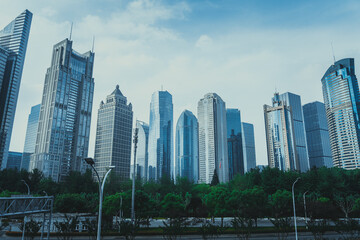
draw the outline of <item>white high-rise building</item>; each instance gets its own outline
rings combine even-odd
[[[211,183],[214,174],[214,170],[216,170],[220,182],[224,183],[229,181],[228,151],[227,138],[226,108],[225,103],[216,93],[207,93],[198,103],[199,140],[199,183]]]

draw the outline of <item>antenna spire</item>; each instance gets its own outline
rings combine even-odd
[[[161,85],[161,91],[163,91],[163,85]]]
[[[333,57],[334,65],[336,61],[335,59],[335,56],[333,47],[333,43],[331,42],[332,53]]]
[[[92,52],[94,52],[94,48],[95,36],[93,36],[92,48]]]
[[[69,39],[70,41],[72,37],[73,23],[74,22],[71,22],[70,36]]]

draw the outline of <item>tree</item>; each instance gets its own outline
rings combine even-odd
[[[229,190],[226,188],[222,186],[212,186],[211,189],[210,193],[205,196],[205,203],[207,207],[212,218],[216,216],[222,217],[221,218],[221,227],[223,227],[223,218],[229,213],[226,202],[229,195]]]
[[[58,221],[54,222],[55,227],[57,230],[57,231],[59,234],[60,239],[66,240],[70,240],[73,238],[69,235],[74,232],[75,232],[76,228],[76,226],[79,222],[78,220],[78,216],[69,216],[66,214],[64,214],[64,221]]]
[[[213,186],[215,186],[219,184],[220,182],[219,183],[219,178],[215,167],[213,177],[210,185]]]
[[[34,239],[36,235],[39,231],[42,225],[42,223],[38,221],[36,221],[32,219],[29,220],[31,221],[27,221],[25,225],[25,235],[27,239]],[[24,222],[22,222],[19,227],[20,230],[22,231],[24,224]]]

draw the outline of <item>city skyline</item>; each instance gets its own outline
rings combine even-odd
[[[30,36],[26,61],[15,121],[10,151],[23,151],[26,126],[22,126],[31,106],[40,102],[44,74],[49,62],[52,45],[62,39],[69,36],[71,21],[74,21],[73,35],[75,48],[84,51],[92,47],[92,35],[96,36],[95,51],[100,60],[96,62],[94,77],[105,83],[95,86],[94,101],[98,103],[112,85],[121,84],[134,107],[134,117],[147,121],[149,113],[148,103],[152,92],[161,88],[161,85],[173,94],[175,120],[185,108],[196,113],[196,102],[207,92],[217,92],[229,107],[236,107],[242,110],[244,121],[253,123],[255,130],[256,152],[258,164],[266,164],[266,147],[261,105],[266,102],[276,86],[280,92],[289,91],[301,95],[303,104],[317,100],[323,102],[320,79],[326,69],[333,62],[330,41],[333,41],[336,58],[353,57],[359,60],[359,52],[355,40],[359,38],[357,33],[348,30],[352,25],[342,24],[350,19],[353,24],[359,21],[353,12],[360,7],[358,3],[346,0],[341,11],[336,14],[332,9],[332,3],[320,8],[325,15],[312,17],[310,27],[308,15],[301,17],[302,13],[323,4],[318,0],[312,7],[307,4],[296,11],[297,3],[288,3],[281,7],[277,4],[271,8],[278,14],[266,14],[246,27],[241,21],[236,21],[235,13],[242,12],[240,5],[232,1],[222,6],[218,4],[204,4],[202,17],[208,22],[209,14],[218,11],[215,18],[220,21],[229,12],[229,17],[221,21],[227,27],[213,31],[202,25],[205,21],[196,16],[201,6],[185,1],[174,5],[164,1],[157,3],[144,1],[125,2],[111,10],[106,2],[101,11],[88,10],[95,7],[91,4],[77,13],[71,10],[69,14],[60,15],[65,8],[54,3],[43,6],[36,2],[32,3],[15,4],[5,0],[5,4],[9,5],[7,11],[0,10],[0,21],[6,23],[23,11],[25,7],[34,13],[34,17]],[[96,120],[93,119],[91,126],[89,157],[94,154]],[[101,30],[102,25],[113,21],[112,27],[119,25],[125,33],[109,33],[109,28]],[[261,13],[270,5],[264,2],[261,7],[251,3],[245,5],[255,13]],[[132,35],[130,29],[116,21],[123,17],[129,25],[136,27]],[[288,18],[287,9],[296,14],[285,23],[280,25],[281,20]],[[337,26],[341,26],[339,36],[332,35],[332,29]],[[146,20],[150,23],[145,26],[148,32],[140,32],[140,27]],[[255,94],[259,96],[249,104],[245,101]],[[108,47],[111,42],[115,48],[113,55]],[[100,20],[107,10],[110,14],[108,18]],[[146,15],[150,10],[158,10],[153,15]],[[44,29],[48,33],[47,38],[42,39]],[[342,31],[350,38],[340,38]],[[116,76],[121,73],[124,80],[120,81]],[[335,21],[334,16],[347,16]],[[152,44],[154,51],[148,49],[147,44]],[[142,13],[141,18],[135,18],[136,13]],[[290,75],[290,82],[288,77],[277,78],[283,75]],[[192,29],[186,30],[188,25],[193,25]],[[85,39],[83,32],[89,32]],[[229,10],[229,6],[234,5],[233,10]],[[144,39],[149,39],[149,43],[144,43]],[[93,115],[98,113],[93,107]],[[122,44],[130,50],[121,48]],[[116,70],[108,71],[111,66]],[[323,39],[330,39],[328,44]],[[183,87],[178,85],[183,80]],[[114,63],[109,65],[109,59]],[[191,82],[192,88],[187,87]],[[312,89],[307,88],[311,83]],[[286,62],[286,69],[282,68]],[[264,71],[257,71],[259,67]],[[140,66],[143,70],[137,71]]]

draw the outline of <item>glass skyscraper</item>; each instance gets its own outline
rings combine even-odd
[[[305,127],[308,146],[310,167],[323,167],[321,166],[331,167],[333,166],[331,152],[328,128],[327,124],[325,108],[324,104],[318,101],[306,104],[303,107]]]
[[[172,95],[167,91],[155,91],[152,95],[150,106],[149,138],[148,153],[148,179],[152,179],[157,180],[163,177],[163,176],[174,177],[173,148],[173,110]]]
[[[358,82],[355,73],[354,58],[346,58],[336,62],[328,68],[322,79],[321,78],[327,120],[329,132],[333,163],[334,167],[340,167],[346,169],[353,169],[360,168],[360,118],[359,114],[360,110],[360,98]]]
[[[207,93],[198,103],[198,110],[199,133],[199,182],[208,184],[212,181],[214,173],[216,170],[220,182],[224,183],[229,181],[228,147],[227,142],[226,108],[225,103],[216,93]]]
[[[136,163],[136,173],[137,179],[141,179],[145,181],[147,180],[147,176],[148,170],[147,172],[148,166],[148,152],[149,132],[149,125],[146,123],[142,121],[137,120],[136,123],[136,128],[138,128],[138,142],[137,146]]]
[[[28,119],[26,134],[24,148],[21,163],[21,169],[24,169],[28,171],[29,167],[30,157],[31,153],[32,155],[35,151],[35,147],[37,135],[39,119],[41,105],[39,104],[32,107]]]
[[[243,149],[244,165],[244,169],[245,173],[256,167],[256,160],[255,145],[254,128],[253,124],[243,122],[241,123],[242,127],[242,139]]]
[[[197,119],[191,111],[185,110],[180,116],[177,122],[176,128],[175,147],[175,176],[185,177],[189,180],[197,184],[199,176],[199,168],[198,129],[198,123]]]
[[[226,109],[227,132],[228,146],[228,150],[229,172],[229,180],[233,179],[236,174],[244,175],[244,160],[243,155],[242,138],[241,119],[240,110],[236,109]]]
[[[20,167],[22,159],[22,153],[20,152],[15,152],[9,151],[7,164],[6,168],[11,169],[15,169],[20,170]]]
[[[93,71],[94,57],[94,53],[90,51],[83,54],[78,53],[72,49],[72,40],[65,39],[54,46],[51,64],[46,73],[40,113],[38,131],[35,149],[35,153],[31,155],[29,171],[36,168],[43,172],[46,177],[50,177],[56,181],[61,181],[68,175],[70,171],[79,171],[83,172],[88,166],[83,159],[88,156],[88,149],[94,86]]]
[[[274,168],[278,168],[285,171],[292,170],[299,170],[300,168],[298,157],[296,153],[296,146],[294,132],[294,126],[291,108],[292,107],[288,106],[286,101],[280,99],[279,93],[275,93],[274,95],[272,107],[264,104],[264,110],[265,126],[267,146],[268,159],[268,163],[269,167]]]
[[[6,168],[7,164],[7,158],[11,137],[14,119],[18,96],[24,63],[28,40],[32,18],[32,12],[25,10],[3,29],[0,32],[0,169]]]
[[[302,105],[300,96],[289,92],[287,92],[279,95],[279,99],[283,101],[285,104],[291,108],[292,117],[294,130],[293,135],[295,139],[296,152],[299,163],[300,168],[298,169],[302,172],[308,171],[310,167],[309,162],[308,152],[307,145],[305,127],[303,113]]]
[[[133,112],[131,103],[127,104],[127,99],[121,92],[118,85],[117,85],[115,90],[111,94],[107,96],[105,104],[102,100],[98,113],[94,161],[95,161],[95,167],[101,179],[106,173],[109,166],[115,166],[112,173],[115,174],[120,181],[128,180],[130,177],[131,145]]]

